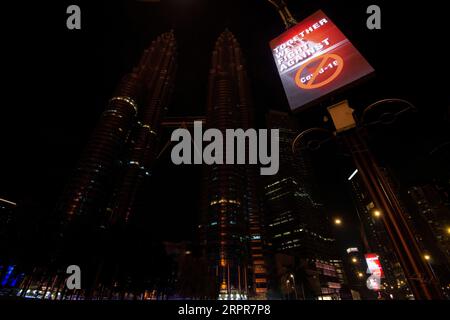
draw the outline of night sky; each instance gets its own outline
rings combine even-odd
[[[263,126],[264,113],[270,109],[289,111],[268,43],[285,30],[275,9],[266,0],[163,0],[159,3],[145,3],[134,1],[18,1],[13,4],[2,4],[2,77],[0,197],[17,202],[24,208],[29,219],[39,221],[51,215],[63,188],[74,169],[85,144],[119,79],[136,64],[142,51],[161,33],[174,28],[178,44],[179,65],[174,96],[170,108],[170,115],[203,115],[205,109],[210,55],[217,37],[226,27],[232,31],[240,43],[247,61],[259,124]],[[321,8],[352,42],[376,70],[376,76],[352,90],[337,95],[296,116],[304,128],[321,124],[324,108],[346,97],[358,113],[371,102],[388,97],[406,98],[419,108],[419,113],[406,116],[393,126],[373,129],[371,138],[374,148],[382,163],[393,167],[403,185],[425,182],[448,173],[448,153],[438,152],[430,157],[431,150],[449,139],[449,81],[444,79],[450,72],[445,34],[450,30],[441,1],[426,1],[427,7],[415,1],[342,1],[292,0],[287,2],[298,22]],[[157,166],[154,182],[148,189],[149,208],[144,209],[151,233],[155,238],[173,240],[194,239],[198,213],[200,167],[176,167],[167,163],[167,154]],[[318,160],[316,165],[322,173],[319,179],[325,182],[325,196],[334,210],[344,212],[348,209],[348,197],[336,188],[350,169],[328,164],[325,160]],[[68,31],[65,25],[66,9],[69,4],[80,4],[82,11],[82,31]],[[376,3],[382,8],[382,30],[371,31],[366,28],[366,7]]]

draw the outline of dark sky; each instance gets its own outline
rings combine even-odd
[[[261,120],[268,109],[289,110],[267,43],[284,31],[284,27],[275,10],[264,0],[163,0],[159,3],[147,4],[134,1],[105,1],[87,0],[27,1],[2,4],[2,80],[0,196],[29,207],[40,215],[52,211],[97,120],[120,77],[131,69],[144,49],[159,34],[173,28],[178,42],[179,62],[176,89],[170,110],[172,115],[202,115],[205,109],[207,76],[212,48],[218,35],[227,27],[235,34],[246,56],[258,116]],[[305,127],[320,123],[325,105],[347,97],[358,113],[370,103],[382,98],[393,97],[405,98],[416,104],[421,112],[402,121],[394,128],[378,129],[374,142],[380,158],[396,168],[399,176],[408,184],[425,181],[440,172],[430,172],[428,155],[434,146],[448,140],[448,108],[450,104],[449,82],[444,80],[450,72],[446,41],[449,28],[441,1],[343,1],[287,0],[293,14],[299,21],[321,8],[353,43],[376,70],[376,76],[352,91],[340,94],[296,116]],[[161,214],[151,213],[155,220],[153,231],[169,238],[191,238],[195,230],[195,214],[188,208],[197,208],[197,195],[199,168],[175,168],[169,165],[161,165],[163,169],[157,174],[157,196],[151,199]],[[79,4],[82,9],[82,31],[68,31],[65,26],[66,9],[69,4]],[[382,9],[382,30],[370,31],[365,27],[366,9],[369,4],[378,4]],[[332,196],[339,203],[340,194]]]

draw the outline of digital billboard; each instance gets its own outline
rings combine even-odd
[[[319,10],[269,43],[290,105],[291,110],[296,110],[312,102],[321,97],[353,82],[373,72],[373,68],[337,27],[323,12]]]
[[[371,274],[371,275],[367,280],[367,286],[369,289],[377,291],[381,289],[381,278],[385,277],[384,276],[384,273],[378,255],[373,253],[369,253],[365,255],[365,259],[368,267],[367,273]]]
[[[380,276],[381,278],[384,277],[383,269],[382,268],[378,255],[373,253],[368,253],[370,254],[366,254],[365,257],[369,272],[372,274],[376,274]]]

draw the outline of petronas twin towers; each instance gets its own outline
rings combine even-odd
[[[137,67],[122,79],[101,118],[80,161],[73,178],[64,193],[59,210],[65,216],[62,234],[73,225],[94,225],[103,230],[114,229],[126,225],[132,215],[136,195],[146,177],[150,176],[160,149],[161,127],[173,92],[176,69],[176,41],[172,31],[158,37],[144,53]],[[201,193],[203,218],[200,225],[203,253],[208,265],[210,279],[215,279],[215,297],[221,299],[266,298],[267,282],[261,217],[262,213],[258,187],[258,168],[253,165],[213,165],[204,167],[203,186]],[[212,64],[209,74],[209,84],[205,127],[222,130],[253,127],[253,108],[245,66],[239,44],[231,32],[226,29],[218,38],[212,54]]]
[[[261,209],[257,193],[257,167],[249,165],[213,165],[205,168],[204,184],[208,187],[204,190],[206,202],[204,206],[205,220],[202,226],[207,256],[213,263],[215,275],[219,286],[220,298],[226,299],[232,297],[248,296],[248,288],[252,289],[251,295],[264,297],[267,289],[266,271],[263,254],[262,242]],[[253,113],[248,80],[240,47],[232,33],[227,30],[221,34],[216,43],[212,58],[212,65],[209,76],[209,89],[206,122],[207,127],[219,129],[223,134],[226,129],[239,128],[247,129],[253,126]]]
[[[168,102],[173,85],[176,67],[176,49],[174,33],[162,34],[144,53],[138,66],[130,73],[123,77],[101,118],[89,142],[76,170],[72,183],[68,186],[67,191],[61,204],[61,209],[64,213],[68,221],[80,219],[88,215],[90,219],[97,219],[99,223],[111,225],[117,223],[124,222],[128,219],[137,187],[145,175],[150,173],[157,149],[158,135],[161,121],[167,108]],[[118,161],[122,162],[121,166],[116,165]]]

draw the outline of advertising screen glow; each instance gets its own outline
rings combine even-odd
[[[377,275],[381,278],[385,277],[384,276],[383,270],[377,254],[376,254],[370,253],[372,254],[366,254],[365,257],[368,268],[369,273]]]
[[[271,49],[292,111],[310,103],[321,97],[353,82],[375,71],[344,35],[322,11],[318,11],[270,42]]]
[[[367,286],[369,289],[377,291],[381,289],[381,280],[384,276],[384,274],[378,255],[373,253],[369,253],[365,255],[366,262],[368,267],[367,273],[371,274],[371,275],[367,280]]]

